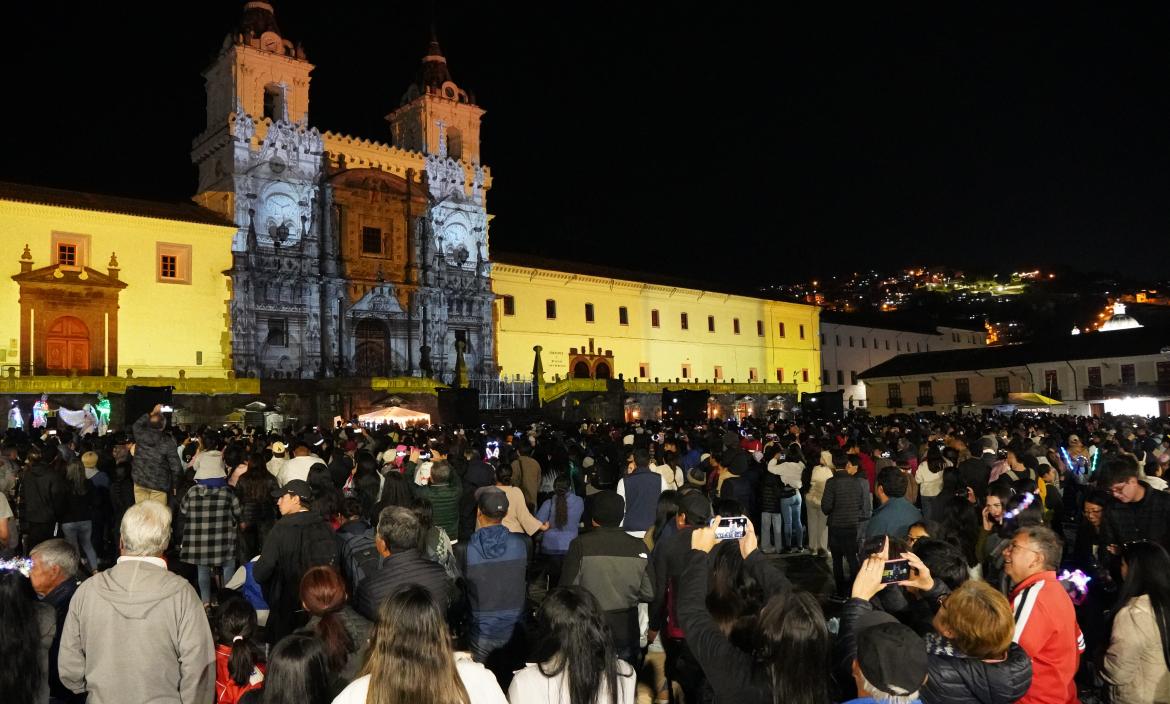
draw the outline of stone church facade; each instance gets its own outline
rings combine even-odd
[[[407,89],[398,108],[387,115],[391,145],[320,130],[309,121],[310,64],[303,49],[282,35],[269,2],[246,2],[242,19],[206,72],[207,127],[193,142],[192,158],[199,170],[198,203],[233,220],[238,226],[232,246],[230,325],[232,364],[237,375],[271,380],[339,377],[430,376],[449,382],[454,373],[456,340],[466,343],[465,359],[472,377],[494,377],[497,372],[492,325],[493,300],[485,198],[491,183],[490,171],[480,163],[479,125],[483,110],[453,80],[437,40],[431,41],[415,81]]]

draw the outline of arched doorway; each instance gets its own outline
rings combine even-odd
[[[590,375],[588,365],[583,361],[579,361],[574,365],[573,372],[573,378],[590,378]]]
[[[48,369],[63,370],[75,369],[87,374],[90,370],[90,344],[88,327],[80,319],[70,316],[61,316],[54,320],[48,330],[46,337],[46,365]]]
[[[610,370],[607,364],[603,362],[597,364],[595,371],[595,378],[600,379],[608,379],[610,376]]]
[[[388,348],[385,327],[381,321],[370,319],[363,319],[358,322],[354,329],[355,345],[354,363],[356,375],[365,377],[386,376],[388,368]]]

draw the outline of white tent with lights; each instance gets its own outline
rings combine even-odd
[[[429,424],[431,419],[430,414],[397,406],[391,406],[372,411],[358,416],[358,421],[364,424],[375,425],[389,423],[396,423],[400,425],[413,424]]]

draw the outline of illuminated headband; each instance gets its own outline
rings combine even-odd
[[[1063,583],[1072,585],[1076,592],[1076,595],[1072,597],[1074,602],[1078,604],[1083,602],[1088,593],[1088,584],[1093,579],[1079,569],[1070,571],[1066,569],[1059,575],[1058,580]]]
[[[1014,509],[1004,512],[1002,521],[1006,522],[1014,518],[1032,505],[1036,497],[1032,492],[1027,492],[1022,495],[1021,503]]]

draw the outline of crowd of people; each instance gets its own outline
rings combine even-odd
[[[634,422],[524,423],[470,427],[307,427],[274,432],[238,427],[179,428],[157,407],[124,429],[78,436],[67,428],[8,431],[0,451],[0,688],[4,702],[180,702],[194,704],[527,703],[612,704],[639,702],[823,704],[831,702],[1170,703],[1170,498],[1164,476],[1170,463],[1170,419],[1028,415],[915,416]]]

